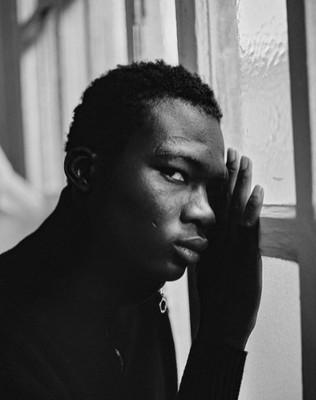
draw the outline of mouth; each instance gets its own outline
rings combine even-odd
[[[197,252],[186,247],[179,245],[174,245],[175,250],[177,255],[184,263],[188,265],[195,264],[200,260],[200,254]]]
[[[200,260],[200,253],[206,249],[208,245],[208,240],[199,237],[192,238],[176,242],[174,246],[177,256],[184,262],[188,265],[195,264]]]

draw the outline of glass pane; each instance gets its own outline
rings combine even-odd
[[[175,4],[175,0],[139,0],[135,2],[135,24],[133,28],[134,50],[135,60],[149,60],[162,59],[171,64],[178,64],[177,41]]]
[[[21,0],[17,0],[16,2],[17,12],[17,18],[19,23],[23,23],[27,21],[32,15],[36,9],[38,1],[36,0],[31,0],[25,1]]]
[[[89,37],[90,55],[91,59],[89,60],[90,68],[90,78],[94,79],[108,70],[116,67],[117,64],[127,64],[127,38],[126,25],[125,0],[107,0],[105,3],[104,0],[94,0],[88,3],[88,15]]]
[[[238,0],[235,8],[232,2],[222,2],[218,0],[210,0],[211,36],[213,84],[224,113],[223,130],[227,145],[238,149],[241,153],[249,155],[253,159],[255,167],[254,182],[264,186],[266,194],[265,200],[266,204],[295,204],[295,188],[292,135],[288,53],[286,0]]]
[[[299,267],[296,263],[272,258],[264,258],[263,270],[264,274],[264,285],[260,310],[256,327],[250,338],[246,348],[248,355],[239,400],[246,400],[253,399],[260,400],[278,400],[282,399],[293,400],[302,400],[301,353],[300,302],[299,283]]]

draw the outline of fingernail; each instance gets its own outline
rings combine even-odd
[[[247,157],[243,156],[242,157],[240,163],[240,170],[246,170],[249,164],[249,159]]]
[[[236,157],[236,150],[235,150],[231,148],[229,148],[227,154],[228,161],[231,162],[235,161]]]
[[[261,186],[257,185],[256,185],[253,190],[253,195],[258,197],[262,198],[264,194],[264,190]]]

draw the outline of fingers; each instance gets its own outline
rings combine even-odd
[[[257,184],[252,192],[246,205],[245,210],[237,227],[238,238],[236,244],[243,256],[243,266],[248,267],[255,272],[254,266],[257,266],[260,270],[260,263],[259,236],[259,218],[263,203],[264,193],[263,188]]]
[[[262,208],[264,196],[264,191],[262,187],[258,185],[256,185],[251,194],[247,203],[243,214],[241,220],[240,225],[246,227],[252,227],[256,226],[259,219],[260,213]]]
[[[238,174],[239,164],[239,159],[237,151],[231,148],[229,148],[227,152],[227,160],[226,165],[228,172],[227,193],[228,199],[232,199],[231,198],[233,194]]]
[[[238,225],[245,227],[255,226],[258,222],[263,202],[264,193],[262,187],[257,184],[250,195],[252,179],[252,162],[247,156],[242,156],[239,163],[238,153],[230,147],[227,152],[227,160],[226,165],[228,172],[227,191],[227,204],[229,211],[229,219],[231,227]]]
[[[240,162],[239,169],[231,201],[230,208],[231,213],[233,217],[240,218],[244,211],[250,194],[252,178],[252,162],[248,157],[242,156]]]

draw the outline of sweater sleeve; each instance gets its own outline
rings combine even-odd
[[[218,344],[208,345],[195,341],[192,345],[177,397],[176,400],[235,400],[238,398],[245,361],[247,353],[245,351],[237,349],[225,344]]]

